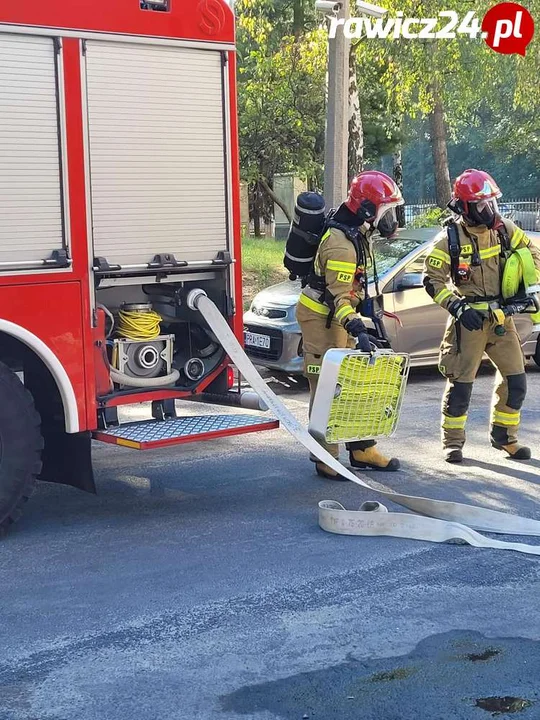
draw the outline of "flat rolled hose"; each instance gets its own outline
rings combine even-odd
[[[501,287],[502,295],[505,300],[514,297],[518,294],[521,282],[524,282],[526,287],[534,286],[537,281],[535,263],[529,248],[521,248],[513,253],[507,258],[504,269]]]
[[[514,253],[507,258],[504,269],[501,287],[503,299],[508,299],[514,297],[517,295],[523,275],[520,258],[516,253]]]
[[[112,380],[117,383],[131,387],[139,387],[143,388],[152,387],[163,387],[174,384],[179,379],[180,375],[179,371],[175,369],[167,376],[152,378],[139,378],[130,376],[111,367],[110,370],[110,375]]]

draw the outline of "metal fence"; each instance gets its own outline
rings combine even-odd
[[[500,202],[499,208],[503,216],[509,218],[517,225],[526,231],[535,231],[540,232],[540,199],[536,199],[515,201],[511,200]]]
[[[429,211],[434,210],[437,206],[435,202],[427,201],[423,201],[415,204],[406,204],[404,209],[405,211],[405,222],[407,226],[413,224],[415,220],[427,215]]]
[[[499,202],[499,209],[502,216],[510,219],[517,225],[526,231],[533,231],[540,232],[540,198],[525,200],[506,200]],[[425,221],[429,221],[430,214],[438,208],[434,201],[426,200],[418,203],[405,205],[405,221],[406,225],[424,224]]]

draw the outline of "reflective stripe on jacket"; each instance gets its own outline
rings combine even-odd
[[[461,218],[457,223],[461,246],[459,264],[466,267],[469,276],[456,288],[451,277],[451,265],[448,244],[448,237],[446,229],[439,233],[426,259],[424,268],[425,276],[424,285],[434,301],[446,309],[452,302],[464,298],[470,298],[472,302],[479,302],[481,298],[498,298],[501,294],[501,279],[505,261],[501,254],[500,238],[496,230],[490,230],[485,227],[468,227]],[[509,236],[511,249],[529,248],[534,260],[537,271],[540,278],[540,250],[526,235],[523,231],[506,218],[504,224]],[[472,258],[476,250],[480,260],[480,265],[472,266]]]
[[[342,231],[336,228],[330,228],[321,239],[315,260],[314,266],[316,274],[325,277],[327,293],[331,295],[334,301],[334,315],[337,321],[344,326],[351,316],[356,315],[356,309],[364,296],[365,268],[357,265],[357,257],[355,247]],[[301,303],[315,312],[328,315],[330,308],[321,298],[322,291],[307,287],[302,292],[300,299]]]

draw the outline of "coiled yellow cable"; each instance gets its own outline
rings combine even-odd
[[[157,338],[160,334],[160,327],[161,317],[157,312],[153,311],[120,310],[118,314],[118,323],[116,333],[117,337],[133,340],[152,340]]]

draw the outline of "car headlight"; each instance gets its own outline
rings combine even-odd
[[[287,311],[275,308],[270,308],[253,304],[252,304],[251,308],[251,312],[255,315],[263,317],[270,319],[279,319],[287,317]]]

